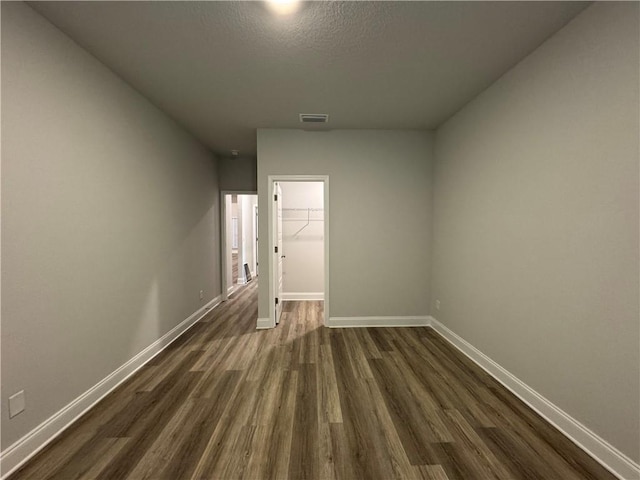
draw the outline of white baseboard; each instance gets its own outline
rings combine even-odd
[[[234,291],[235,287],[236,286],[232,285],[227,288],[227,295],[229,295]]]
[[[330,317],[329,322],[327,326],[331,328],[373,327],[422,327],[429,326],[429,316],[377,316],[375,317]]]
[[[640,466],[631,459],[565,412],[480,351],[439,322],[433,317],[429,317],[430,326],[449,342],[483,369],[550,423],[609,471],[622,480],[635,480],[640,479]]]
[[[9,447],[0,453],[0,463],[1,467],[0,478],[4,479],[16,470],[47,445],[86,412],[184,333],[221,302],[221,296],[217,296],[199,309],[182,322],[102,380]]]
[[[258,318],[257,323],[257,329],[268,329],[273,328],[275,327],[271,319],[267,317],[268,318]]]
[[[283,292],[281,295],[283,301],[319,301],[324,300],[324,292]]]

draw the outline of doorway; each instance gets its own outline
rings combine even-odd
[[[329,185],[328,176],[311,176],[269,176],[269,194],[271,199],[268,212],[269,262],[269,297],[271,302],[270,321],[274,328],[280,321],[283,301],[324,301],[324,324],[328,325],[329,305]]]
[[[222,286],[223,300],[228,299],[235,289],[253,280],[258,275],[257,268],[257,226],[255,222],[255,212],[257,208],[257,195],[253,193],[237,192],[226,192],[221,192],[222,234]]]

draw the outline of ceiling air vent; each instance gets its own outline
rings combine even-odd
[[[303,123],[327,123],[328,121],[328,114],[299,114],[300,122]]]

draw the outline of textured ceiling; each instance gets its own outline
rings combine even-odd
[[[233,148],[248,156],[256,153],[256,128],[300,128],[298,113],[329,113],[331,128],[431,129],[438,126],[587,6],[585,2],[517,2],[305,2],[293,16],[277,17],[260,2],[32,2],[28,3],[214,150],[225,157]]]

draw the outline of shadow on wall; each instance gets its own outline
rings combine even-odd
[[[159,338],[208,302],[220,294],[219,277],[219,232],[216,228],[219,210],[216,197],[213,206],[198,219],[192,219],[197,222],[183,238],[176,238],[165,255],[163,251],[158,251],[155,259],[149,258],[149,267],[155,274],[147,285],[147,290],[138,315],[133,317],[139,321],[131,325],[137,328],[132,333],[128,353],[131,358],[155,340]],[[209,268],[215,281],[212,290],[211,279],[202,279],[203,287],[186,291],[185,285],[193,284],[192,277],[203,268],[199,264],[203,258],[199,253],[208,248],[212,251]],[[180,308],[182,300],[191,297],[190,306]],[[200,290],[203,290],[203,298],[200,300]],[[176,280],[182,288],[176,288]],[[140,278],[141,283],[148,282]],[[210,243],[205,239],[213,239]]]

